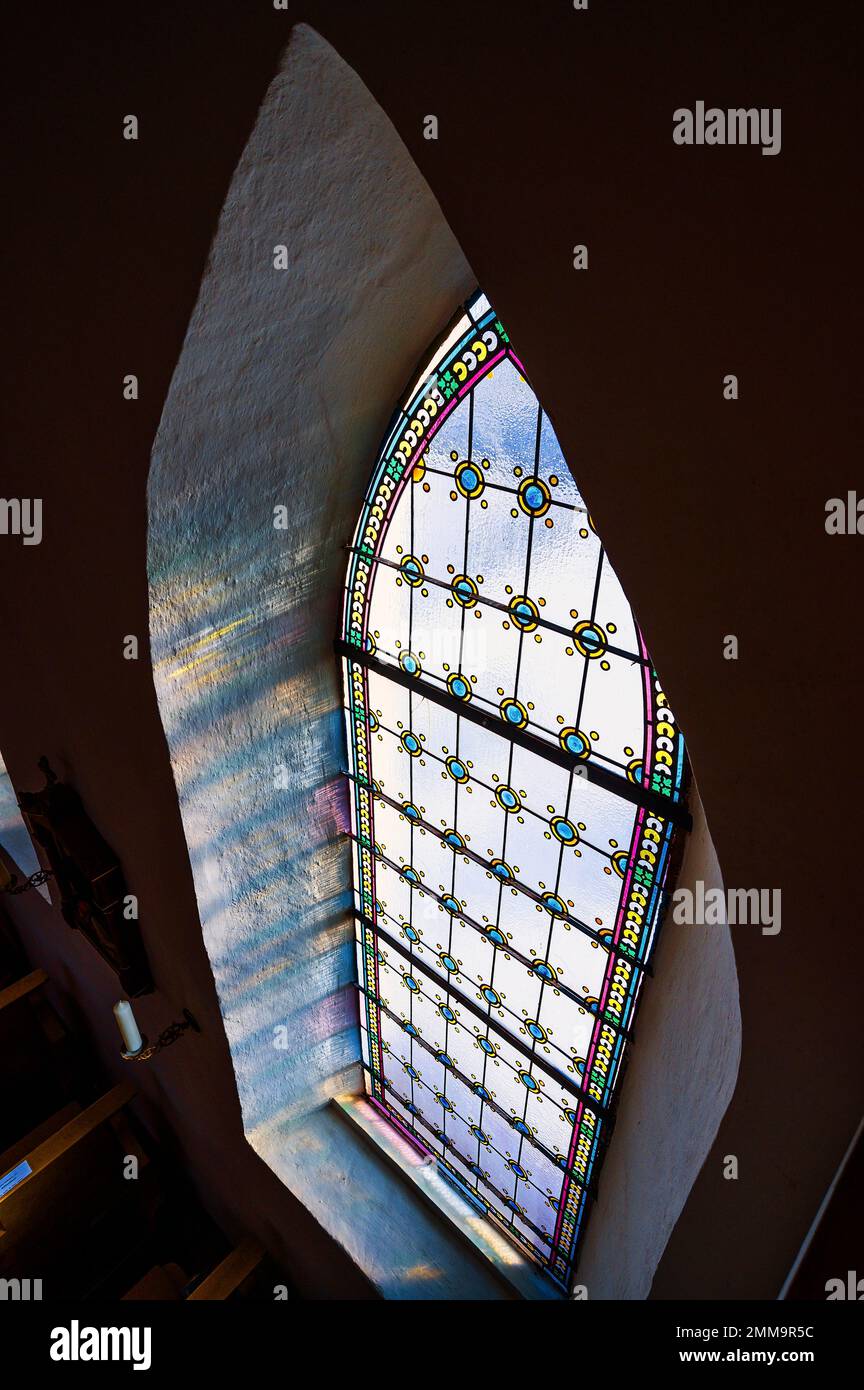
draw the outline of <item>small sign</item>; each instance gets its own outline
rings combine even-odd
[[[26,1178],[31,1175],[32,1170],[30,1164],[25,1160],[0,1178],[0,1199],[7,1195]]]

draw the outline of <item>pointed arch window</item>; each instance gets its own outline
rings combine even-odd
[[[480,293],[464,308],[405,396],[376,463],[350,551],[341,639],[346,705],[357,959],[364,1074],[369,1099],[565,1289],[569,1287],[614,1112],[640,994],[650,963],[677,837],[686,824],[686,757],[682,735],[651,664],[644,640],[551,428],[499,317]]]

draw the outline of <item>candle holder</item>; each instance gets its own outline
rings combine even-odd
[[[188,1009],[183,1009],[183,1020],[174,1022],[161,1032],[154,1044],[148,1044],[147,1036],[142,1034],[142,1045],[136,1052],[122,1051],[121,1055],[124,1060],[131,1061],[148,1061],[152,1056],[178,1040],[188,1029],[200,1034],[202,1028]]]

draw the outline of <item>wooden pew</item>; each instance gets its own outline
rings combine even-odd
[[[17,932],[5,906],[5,895],[0,895],[0,990],[19,978],[29,970],[29,963]]]
[[[0,1155],[0,1179],[27,1157],[31,1150],[35,1149],[81,1112],[81,1107],[77,1101],[70,1101],[66,1105],[43,1121]]]
[[[262,1247],[252,1239],[246,1239],[226,1256],[186,1297],[186,1301],[226,1301],[241,1292],[251,1292],[255,1276],[268,1256]],[[124,1301],[183,1301],[183,1291],[189,1280],[176,1263],[154,1265],[123,1297]]]
[[[123,1295],[123,1301],[183,1301],[183,1291],[188,1281],[187,1277],[177,1264],[171,1263],[153,1266],[134,1286]]]
[[[48,976],[44,970],[38,969],[10,984],[0,992],[0,1012],[17,1002],[48,981]]]
[[[20,1144],[11,1149],[16,1164],[24,1164],[14,1185],[4,1191],[4,1173],[0,1173],[0,1277],[43,1279],[43,1298],[83,1298],[105,1284],[107,1277],[115,1274],[122,1290],[151,1262],[146,1250],[147,1158],[127,1129],[119,1139],[112,1125],[123,1127],[122,1109],[136,1094],[131,1083],[121,1083],[24,1152]],[[123,1176],[126,1154],[137,1158],[139,1177],[132,1182]]]
[[[6,986],[0,993],[0,1074],[2,1078],[2,1101],[0,1105],[0,1151],[15,1142],[57,1111],[65,1102],[73,1098],[83,1101],[92,1096],[92,1088],[87,1080],[80,1048],[70,1036],[42,990],[49,978],[43,970],[36,970]]]
[[[0,1063],[3,1079],[2,1091],[3,1101],[0,1107],[0,1148],[5,1148],[59,1108],[68,1097],[53,1062],[54,1040],[46,1036],[38,1011],[34,1008],[37,992],[48,978],[44,971],[36,970],[0,991]]]
[[[257,1242],[250,1238],[246,1238],[220,1262],[187,1297],[187,1301],[217,1301],[229,1299],[261,1263],[265,1256],[265,1251]]]

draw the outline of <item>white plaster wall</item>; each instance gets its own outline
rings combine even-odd
[[[729,927],[676,925],[669,910],[653,961],[654,976],[644,987],[612,1141],[601,1173],[598,1196],[581,1253],[578,1278],[593,1299],[645,1299],[650,1291],[654,1273],[692,1185],[704,1161],[734,1091],[741,1054],[741,1023],[736,966]],[[691,792],[692,826],[676,886],[693,890],[698,879],[709,889],[723,887],[723,881],[695,782]]]
[[[325,1102],[333,1095],[359,1086],[359,1039],[354,1022],[350,871],[341,773],[344,767],[340,680],[333,653],[348,541],[385,425],[418,358],[475,285],[474,277],[428,188],[386,116],[354,73],[318,35],[297,26],[231,184],[155,443],[148,490],[152,649],[157,693],[174,771],[204,934],[230,1045],[248,1139],[272,1168],[390,1297],[500,1297],[500,1285],[468,1256]],[[666,1176],[673,1190],[645,1209],[634,1254],[629,1177],[617,1200],[615,1170],[608,1166],[593,1227],[592,1283],[606,1279],[604,1248],[623,1266],[622,1296],[640,1297],[718,1123],[722,1110],[697,1117],[702,1128]],[[665,1057],[644,1075],[645,1086],[669,1086],[669,1057]],[[288,530],[273,529],[273,507],[288,505]],[[289,270],[273,269],[273,247],[288,247]],[[286,1026],[290,1049],[274,1047],[274,1030]],[[649,1002],[662,1011],[664,985],[656,982]],[[624,1112],[612,1152],[626,1143]],[[634,1139],[639,1165],[653,1162]]]
[[[346,553],[372,461],[417,349],[473,286],[473,277],[438,208],[389,122],[356,76],[316,34],[301,26],[268,93],[226,199],[196,306],[154,446],[148,492],[151,627],[157,688],[176,778],[206,941],[234,1054],[244,1118],[249,1132],[286,1110],[306,1110],[323,1099],[322,1085],[357,1058],[346,987],[352,974],[347,921],[349,862],[342,817],[340,692],[333,649]],[[272,1025],[289,1020],[304,1041],[289,1057],[270,1047]],[[274,270],[273,247],[287,245],[290,269]],[[288,530],[274,529],[273,508],[288,505]],[[280,766],[291,770],[288,790],[274,786]]]

